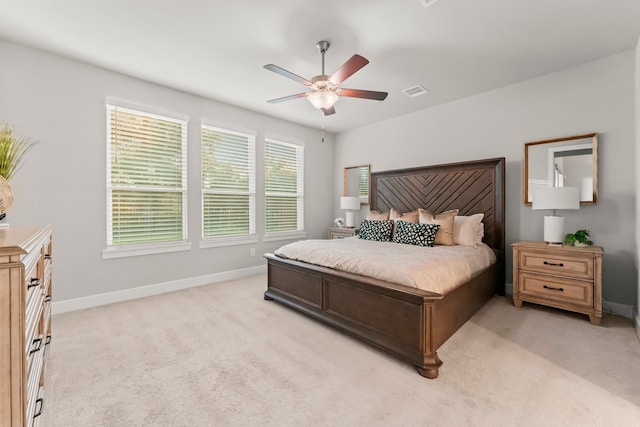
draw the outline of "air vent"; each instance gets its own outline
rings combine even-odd
[[[407,95],[411,97],[416,97],[428,93],[429,91],[422,86],[420,85],[416,85],[414,86],[413,86],[403,90],[403,92]]]

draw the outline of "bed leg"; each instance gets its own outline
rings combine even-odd
[[[442,362],[438,357],[437,353],[433,353],[433,357],[426,357],[424,361],[425,364],[421,367],[416,367],[420,375],[429,379],[437,379],[439,372],[439,368],[442,364]]]
[[[264,300],[269,301],[273,300],[274,299],[270,297],[265,294],[263,296]]]

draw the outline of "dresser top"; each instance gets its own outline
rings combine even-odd
[[[46,232],[52,230],[50,225],[45,226],[19,227],[6,227],[0,228],[0,254],[4,255],[19,254],[27,253],[32,243],[37,240],[39,236]]]
[[[546,250],[563,252],[602,253],[604,252],[603,248],[599,246],[594,246],[580,247],[564,245],[554,245],[541,241],[521,241],[519,242],[514,242],[511,246],[515,248],[526,248],[540,250]]]

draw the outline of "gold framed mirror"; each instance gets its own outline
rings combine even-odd
[[[524,204],[530,206],[532,202],[532,190],[537,187],[576,187],[580,189],[580,204],[596,204],[598,200],[598,163],[597,159],[598,145],[597,133],[592,133],[549,140],[526,143],[524,147]]]
[[[358,196],[362,205],[369,205],[369,192],[370,170],[370,165],[362,165],[347,167],[344,168],[344,185],[343,196]]]

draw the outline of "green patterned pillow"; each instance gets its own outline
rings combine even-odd
[[[394,221],[370,220],[361,220],[360,229],[358,234],[358,238],[362,239],[380,241],[390,241],[393,229]]]
[[[426,224],[414,223],[398,220],[396,225],[396,229],[393,238],[393,242],[399,243],[433,247],[435,242],[435,238],[440,225],[438,224]]]

